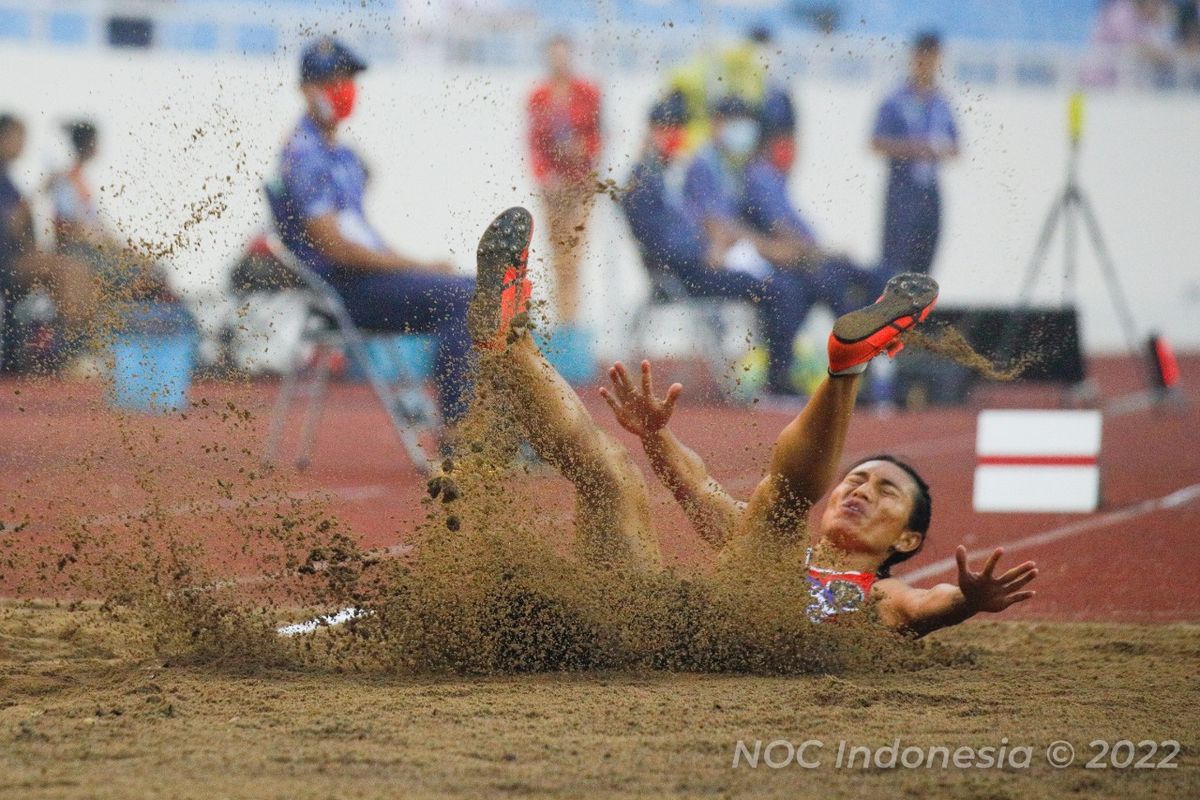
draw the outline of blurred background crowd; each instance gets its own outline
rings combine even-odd
[[[177,0],[173,2],[141,2],[137,0],[6,0],[0,3],[0,42],[44,42],[59,47],[103,46],[162,49],[184,53],[223,52],[268,57],[293,44],[320,21],[342,21],[342,30],[371,60],[436,59],[446,63],[527,64],[537,58],[529,39],[544,40],[547,30],[571,33],[576,39],[600,38],[626,68],[670,63],[694,48],[697,30],[712,35],[764,25],[778,32],[782,48],[810,47],[822,39],[841,45],[813,60],[812,70],[862,76],[873,70],[870,43],[890,38],[905,40],[917,29],[938,29],[954,44],[949,75],[982,84],[1007,83],[1048,84],[1081,79],[1091,85],[1133,85],[1200,90],[1200,24],[1195,0],[926,0],[750,0],[583,0],[565,3],[548,0],[449,0],[433,3],[410,0],[364,0],[360,3],[241,0]]]

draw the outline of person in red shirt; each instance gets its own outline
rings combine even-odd
[[[584,231],[594,198],[594,177],[602,144],[600,125],[600,91],[594,84],[576,75],[573,70],[571,44],[567,37],[557,36],[549,41],[546,50],[549,75],[533,89],[528,101],[530,154],[533,172],[544,202],[551,246],[551,259],[555,276],[555,306],[559,323],[570,326],[576,322],[579,304],[579,265],[585,242]]]

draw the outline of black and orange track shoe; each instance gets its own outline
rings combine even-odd
[[[901,273],[890,279],[879,299],[872,305],[843,315],[836,320],[828,340],[829,372],[834,375],[854,374],[862,372],[870,360],[885,351],[892,358],[904,347],[898,336],[926,319],[937,302],[939,285],[927,275],[916,273]]]
[[[477,250],[476,288],[468,308],[467,321],[469,333],[477,347],[488,349],[501,349],[505,346],[513,319],[521,314],[527,313],[532,286],[527,277],[527,263],[534,222],[529,211],[521,207],[512,207],[495,218],[482,235]]]

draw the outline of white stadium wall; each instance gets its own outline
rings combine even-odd
[[[0,110],[13,110],[30,122],[29,148],[16,173],[29,189],[66,156],[58,124],[77,115],[95,118],[101,127],[103,152],[95,171],[103,208],[134,239],[176,246],[169,260],[179,287],[199,297],[212,295],[247,237],[265,222],[258,187],[274,166],[278,146],[300,112],[294,56],[276,60],[86,51],[73,52],[0,47]],[[476,238],[493,213],[511,204],[537,204],[525,161],[523,102],[534,73],[516,70],[425,71],[411,66],[383,65],[364,74],[359,110],[345,131],[373,168],[368,210],[392,244],[419,256],[450,255],[464,272],[470,267]],[[1200,101],[1195,96],[1130,92],[1089,97],[1081,177],[1094,204],[1140,328],[1163,331],[1180,350],[1200,350]],[[945,219],[936,270],[946,304],[1007,304],[1014,300],[1040,225],[1065,176],[1065,94],[1045,89],[980,91],[954,85],[965,154],[944,172]],[[875,103],[887,86],[810,81],[796,83],[804,137],[794,193],[827,244],[869,263],[878,256],[884,168],[866,147]],[[635,309],[646,285],[616,206],[600,198],[587,263],[586,286],[595,301],[586,312],[600,331],[603,353],[618,352],[621,331],[603,309]],[[656,76],[618,73],[605,81],[606,177],[623,180],[641,142],[644,112],[659,85]],[[1086,346],[1092,352],[1120,350],[1124,343],[1096,264],[1083,241],[1078,286]],[[1063,262],[1061,245],[1052,249],[1036,299],[1057,303]]]

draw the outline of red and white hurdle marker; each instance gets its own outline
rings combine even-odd
[[[979,414],[977,432],[977,464],[974,480],[973,507],[977,512],[1093,512],[1098,508],[1100,496],[1099,456],[1101,441],[1102,417],[1098,410],[985,410]]]

